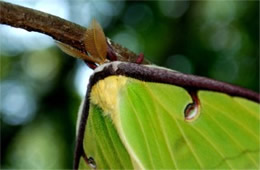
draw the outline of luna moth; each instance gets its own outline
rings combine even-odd
[[[79,53],[75,50],[63,51],[79,56],[90,66],[95,70],[90,79],[87,93],[78,118],[77,136],[74,161],[74,169],[156,169],[190,169],[201,168],[214,169],[259,168],[259,106],[260,96],[255,92],[222,82],[202,77],[185,74],[164,68],[148,65],[141,65],[144,56],[140,54],[135,63],[121,62],[116,61],[118,56],[110,47],[110,40],[106,39],[100,26],[94,21],[87,34],[86,53]],[[95,63],[100,64],[97,68]]]
[[[80,113],[74,162],[74,169],[134,169],[182,169],[186,168],[193,169],[197,168],[216,169],[235,169],[239,168],[254,169],[259,168],[259,104],[260,98],[259,94],[243,88],[214,80],[197,76],[185,74],[160,67],[115,61],[97,67],[90,79],[86,96]]]
[[[65,44],[59,44],[65,53],[82,58],[91,68],[96,69],[91,77],[87,93],[78,118],[77,136],[74,161],[74,169],[157,169],[205,169],[216,169],[259,168],[259,105],[260,97],[258,93],[236,86],[203,77],[188,75],[165,68],[149,65],[140,65],[144,57],[141,53],[135,63],[122,62],[116,61],[118,56],[111,48],[109,39],[106,39],[100,25],[94,20],[86,33],[85,40],[86,51],[82,52],[71,48]],[[98,68],[96,64],[101,64]]]
[[[259,168],[259,106],[260,96],[255,92],[222,82],[197,76],[188,75],[161,67],[149,65],[140,65],[144,57],[140,54],[135,63],[123,62],[116,61],[118,56],[110,47],[110,40],[106,39],[100,25],[94,21],[86,33],[86,53],[78,52],[65,46],[65,52],[81,58],[96,71],[91,77],[86,96],[78,118],[77,136],[74,161],[74,169],[134,169],[198,169],[216,169]],[[98,68],[96,64],[101,64]]]

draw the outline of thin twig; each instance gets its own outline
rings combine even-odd
[[[34,31],[42,33],[50,36],[54,39],[71,46],[81,51],[85,51],[84,42],[84,35],[86,28],[56,16],[39,11],[5,2],[0,2],[0,23],[8,25],[19,28],[22,28],[28,31]],[[117,60],[122,61],[134,62],[137,61],[138,55],[127,49],[118,44],[112,42],[112,49],[119,55]],[[141,63],[146,64],[149,62],[145,60]]]

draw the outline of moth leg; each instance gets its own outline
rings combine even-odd
[[[142,53],[140,53],[137,58],[136,61],[137,64],[141,64],[143,62],[144,58],[144,54]]]
[[[94,70],[97,66],[94,62],[92,62],[84,60],[84,61],[88,67]]]
[[[106,44],[108,44],[107,55],[107,59],[111,61],[117,61],[117,56],[111,47],[109,43]]]

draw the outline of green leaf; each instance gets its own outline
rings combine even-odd
[[[190,95],[184,88],[173,85],[159,83],[145,82],[136,79],[119,76],[111,76],[99,81],[92,87],[90,98],[90,109],[84,139],[84,152],[95,160],[96,167],[103,169],[121,169],[125,168],[146,169],[152,169],[175,168],[181,169],[188,168],[200,168],[215,169],[226,168],[230,169],[245,168],[259,168],[259,104],[239,97],[232,97],[223,93],[199,90],[198,97],[200,101],[200,115],[193,121],[187,122],[184,117],[185,109],[189,103],[193,103]],[[81,168],[87,164],[81,160]],[[109,105],[110,102],[115,103],[113,106]]]

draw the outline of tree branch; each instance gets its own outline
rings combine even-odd
[[[71,46],[81,51],[85,51],[84,40],[84,35],[86,28],[56,16],[39,11],[17,5],[12,4],[5,2],[0,2],[0,23],[8,25],[19,28],[22,28],[28,31],[34,31],[42,33],[50,36],[54,39]],[[122,61],[132,62],[136,62],[139,56],[126,48],[122,47],[122,46],[111,41],[111,46],[112,50],[118,54],[117,60]],[[146,59],[141,64],[147,64],[149,63]]]

